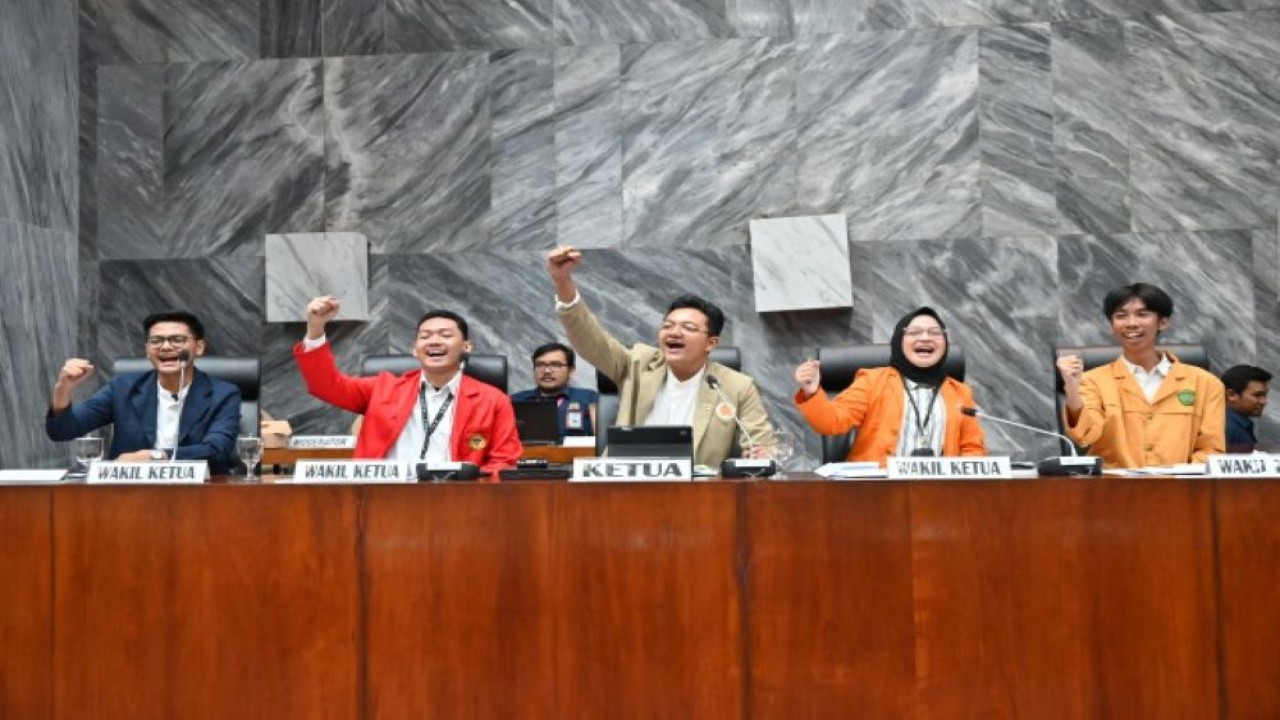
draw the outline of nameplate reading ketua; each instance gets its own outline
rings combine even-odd
[[[208,480],[208,465],[205,460],[193,461],[135,462],[96,461],[91,463],[87,475],[86,481],[91,484],[199,484]]]
[[[324,484],[395,483],[416,482],[416,475],[409,474],[403,462],[385,461],[299,461],[295,464],[294,483]]]
[[[888,479],[1012,479],[1010,458],[1005,456],[963,457],[916,457],[890,457],[888,463]]]
[[[1224,454],[1222,455],[1209,455],[1208,460],[1208,475],[1217,478],[1273,478],[1280,477],[1280,456],[1272,454]]]
[[[692,459],[650,458],[587,458],[579,457],[574,459],[574,466],[571,481],[588,482],[672,481],[691,481],[693,477]]]

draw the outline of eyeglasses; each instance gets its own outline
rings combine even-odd
[[[677,327],[687,333],[709,333],[708,329],[702,328],[691,322],[678,323],[668,322],[664,322],[660,327],[660,331],[667,332],[674,331]]]
[[[569,367],[567,363],[558,361],[552,361],[544,362],[540,361],[534,363],[535,370],[561,370]]]
[[[153,347],[160,347],[167,343],[173,346],[178,346],[186,344],[190,340],[190,336],[186,335],[170,335],[168,336],[149,336],[146,340],[147,345]]]
[[[915,338],[923,336],[933,338],[941,338],[945,336],[945,330],[939,327],[929,327],[925,328],[915,327],[905,329],[903,336]]]

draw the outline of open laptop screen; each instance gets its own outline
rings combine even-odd
[[[554,445],[559,443],[558,409],[555,399],[533,399],[512,401],[518,433],[523,445]]]
[[[654,425],[652,426],[613,426],[608,429],[608,454],[612,457],[637,457],[682,459],[692,462],[693,452],[693,433],[690,425]]]

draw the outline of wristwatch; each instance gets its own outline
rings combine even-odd
[[[159,461],[166,460],[168,457],[167,452],[161,449],[150,449],[150,459],[154,461]]]

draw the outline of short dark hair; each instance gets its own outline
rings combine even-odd
[[[144,338],[149,335],[154,325],[164,322],[172,322],[186,324],[193,338],[197,340],[204,340],[204,327],[202,323],[194,314],[184,311],[171,310],[152,314],[144,318],[143,322]]]
[[[557,342],[550,342],[540,346],[533,351],[531,358],[531,362],[536,362],[538,358],[549,353],[559,351],[565,354],[567,363],[569,368],[574,368],[576,360],[575,354],[573,350],[565,344]]]
[[[450,311],[437,309],[429,311],[422,316],[415,327],[415,332],[420,328],[422,324],[428,320],[436,318],[442,318],[454,321],[462,334],[464,340],[469,340],[469,330],[467,322],[459,315]]]
[[[1251,382],[1261,382],[1265,384],[1271,382],[1272,374],[1258,367],[1247,365],[1237,365],[1230,368],[1223,373],[1221,379],[1226,388],[1238,394],[1242,394]]]
[[[1173,313],[1173,300],[1165,291],[1154,285],[1140,282],[1114,289],[1107,293],[1103,301],[1104,316],[1109,320],[1120,307],[1134,299],[1140,299],[1146,308],[1156,313],[1159,318],[1170,318]]]
[[[664,317],[678,309],[689,308],[701,311],[708,319],[708,336],[720,336],[725,324],[725,317],[723,311],[713,303],[696,295],[681,295],[673,300],[665,313]]]

